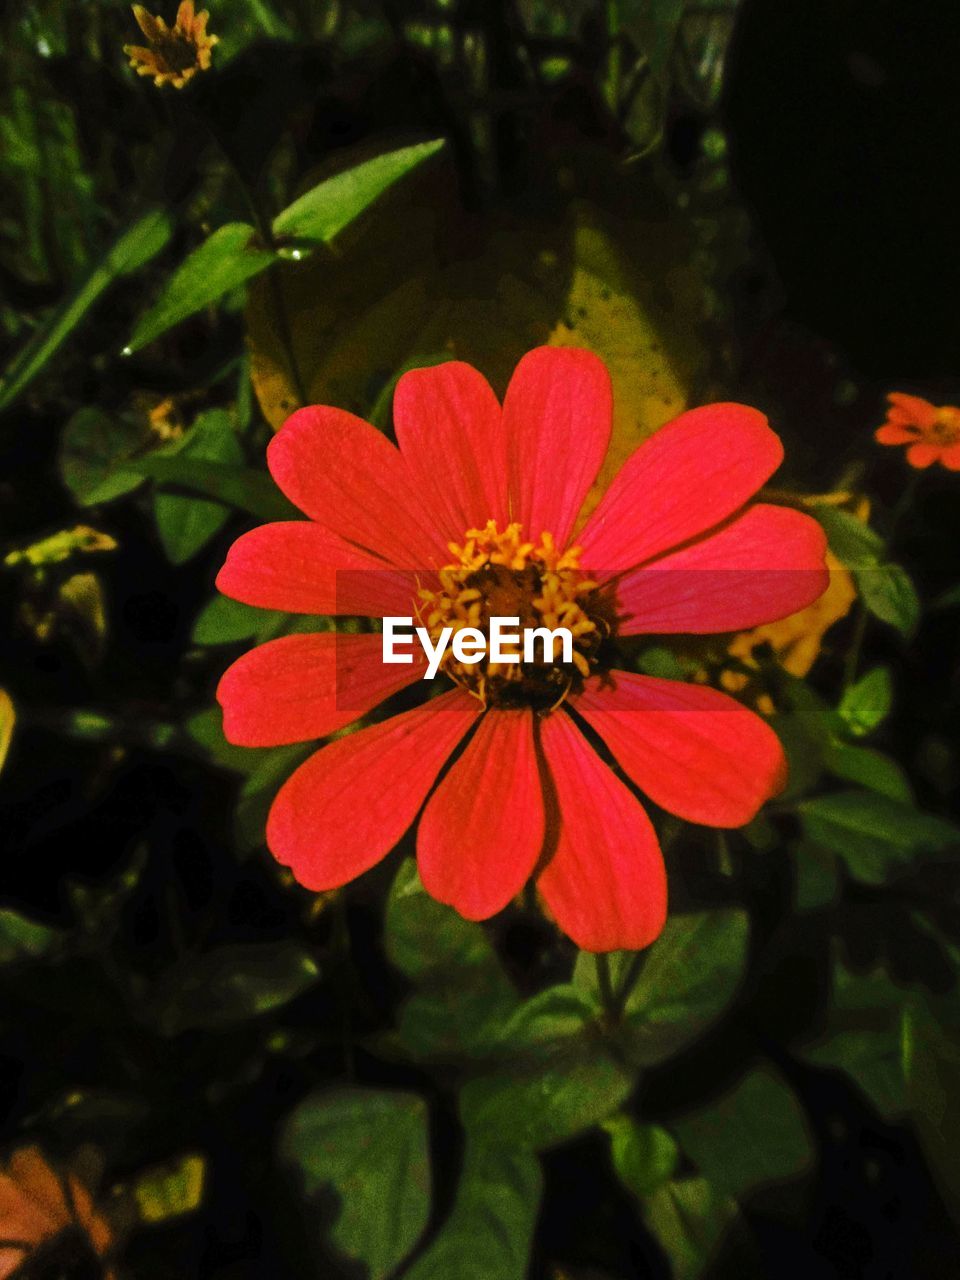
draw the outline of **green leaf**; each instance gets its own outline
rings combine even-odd
[[[878,727],[887,717],[892,707],[893,693],[892,678],[888,667],[878,666],[867,673],[854,684],[845,690],[839,706],[839,713],[851,733],[856,736],[865,736]]]
[[[139,350],[161,334],[266,269],[277,260],[277,254],[272,250],[251,244],[255,229],[244,223],[235,222],[220,227],[198,248],[192,252],[167,282],[153,306],[140,317],[127,348],[128,354]]]
[[[851,874],[865,883],[881,884],[919,855],[941,851],[960,841],[960,828],[940,818],[920,812],[909,805],[875,792],[846,791],[803,801],[796,807],[805,831],[813,841],[837,852],[844,860]]]
[[[339,1198],[339,1210],[331,1231],[332,1241],[345,1257],[365,1263],[372,1280],[383,1280],[409,1255],[426,1226],[430,1199],[430,1174],[426,1108],[422,1099],[413,1094],[347,1087],[312,1093],[292,1111],[283,1127],[280,1143],[280,1159],[300,1172],[304,1194],[310,1199],[331,1188]]]
[[[866,524],[849,513],[834,507],[819,505],[813,509],[813,514],[826,532],[830,548],[846,567],[853,569],[879,564],[886,554],[884,540]]]
[[[73,296],[49,319],[17,355],[0,381],[0,411],[12,403],[43,368],[83,319],[91,307],[116,279],[134,272],[162,250],[172,234],[172,219],[166,210],[153,210],[140,218],[119,237]]]
[[[235,839],[240,854],[246,854],[264,844],[267,813],[279,788],[301,762],[316,749],[315,744],[306,743],[261,750],[247,749],[253,766],[241,791],[235,814]]]
[[[58,455],[58,464],[61,478],[81,506],[90,506],[111,501],[143,483],[143,478],[123,469],[123,464],[144,448],[150,436],[143,425],[128,417],[114,417],[95,407],[89,406],[80,409],[70,417],[62,433]]]
[[[0,966],[24,960],[36,960],[45,957],[55,949],[63,937],[61,931],[32,920],[11,909],[0,909]]]
[[[487,1145],[480,1137],[468,1136],[465,1158],[453,1210],[434,1241],[408,1271],[403,1273],[403,1280],[486,1280],[524,1280],[528,1273],[531,1242],[542,1190],[542,1179],[538,1160],[532,1154]]]
[[[639,979],[627,1003],[625,1028],[628,1054],[640,1065],[650,1065],[668,1058],[703,1032],[721,1013],[732,998],[741,979],[746,959],[748,924],[746,913],[738,910],[725,910],[670,917],[658,941],[649,949]]]
[[[803,1057],[816,1065],[840,1070],[850,1078],[884,1118],[895,1119],[902,1114],[906,1106],[900,1027],[901,1013],[909,997],[908,993],[891,982],[887,974],[879,969],[867,975],[854,974],[839,959],[834,964],[832,1000],[827,1024],[820,1036],[802,1049]]]
[[[704,1274],[731,1231],[740,1221],[736,1202],[714,1189],[704,1177],[669,1181],[642,1202],[642,1214],[647,1227],[660,1243],[671,1262],[673,1280],[694,1280]]]
[[[193,459],[176,454],[153,455],[126,463],[128,470],[154,479],[160,484],[173,486],[204,495],[249,513],[264,521],[296,519],[302,515],[279,491],[268,474],[256,469]]]
[[[823,848],[809,840],[800,840],[793,848],[796,909],[802,912],[816,910],[836,904],[842,888],[837,856],[833,851]]]
[[[262,642],[277,635],[291,616],[272,610],[259,609],[217,594],[207,603],[195,620],[191,634],[192,643],[205,647],[232,644],[242,640],[256,639]]]
[[[290,1002],[314,984],[320,974],[315,960],[302,946],[292,941],[274,943],[242,944],[220,947],[193,958],[187,971],[175,970],[162,982],[157,1002],[157,1014],[162,1034],[172,1037],[193,1029],[217,1029],[230,1027],[264,1015]]]
[[[902,1025],[902,1058],[907,1100],[912,1119],[936,1180],[954,1217],[960,1220],[960,1043],[955,1032],[949,1035],[938,1023],[928,1008],[916,1004],[904,1010]]]
[[[921,601],[911,578],[902,566],[894,564],[884,564],[858,570],[855,576],[862,601],[869,612],[881,620],[893,626],[909,639],[917,628],[921,612]]]
[[[322,182],[297,199],[273,220],[274,235],[326,243],[355,219],[384,192],[402,177],[441,149],[445,140],[439,139],[395,150],[353,167]]]
[[[793,1092],[778,1073],[767,1066],[761,1066],[748,1073],[732,1091],[706,1107],[673,1122],[671,1126],[683,1149],[717,1190],[736,1198],[762,1185],[796,1176],[809,1168],[812,1158],[811,1140],[804,1115]]]
[[[485,1043],[477,1047],[476,1056],[487,1055],[486,1074],[469,1082],[461,1094],[461,1115],[468,1130],[483,1134],[491,1141],[511,1143],[536,1149],[564,1140],[598,1122],[618,1107],[633,1087],[633,1072],[616,1056],[614,1047],[602,1028],[598,1001],[580,986],[562,985],[543,991],[522,1004],[509,1019],[485,1029]]]
[[[607,1118],[602,1126],[610,1138],[613,1165],[622,1184],[640,1200],[652,1194],[675,1174],[679,1158],[679,1150],[676,1141],[668,1131],[654,1124],[640,1124],[632,1116],[620,1114]]]
[[[907,804],[913,804],[913,792],[909,780],[901,767],[895,760],[872,748],[858,746],[836,741],[828,744],[825,750],[825,767],[834,776]]]
[[[633,1088],[633,1075],[623,1064],[606,1055],[603,1044],[585,1037],[556,1052],[526,1057],[504,1065],[502,1069],[470,1081],[461,1092],[461,1117],[468,1131],[494,1143],[538,1150],[568,1139],[598,1123],[620,1107]]]
[[[400,1010],[398,1035],[406,1051],[417,1057],[456,1058],[465,1055],[487,1055],[519,1001],[481,925],[460,918],[459,914],[428,896],[419,879],[413,859],[402,863],[391,889],[386,911],[385,936],[387,955],[391,962],[416,983],[417,989]]]
[[[217,533],[229,516],[229,509],[219,502],[161,493],[154,498],[154,509],[158,532],[165,551],[171,562],[177,565],[187,562]],[[172,456],[191,461],[237,464],[242,461],[243,453],[233,428],[229,413],[220,408],[202,414]]]

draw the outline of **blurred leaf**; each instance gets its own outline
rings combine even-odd
[[[0,411],[10,405],[53,356],[105,290],[119,277],[133,273],[163,249],[172,234],[172,220],[167,210],[154,210],[141,217],[118,238],[80,288],[47,322],[16,356],[0,382]]]
[[[229,516],[229,510],[221,503],[195,498],[159,493],[154,498],[154,509],[158,532],[168,558],[176,565],[183,564],[199,551],[217,533]],[[190,460],[189,465],[197,461],[218,463],[237,464],[243,461],[243,452],[233,428],[229,413],[221,409],[214,409],[200,415],[190,431],[170,454],[164,455]]]
[[[885,564],[874,567],[864,568],[856,573],[857,585],[864,604],[870,613],[893,626],[907,638],[911,637],[916,629],[921,614],[921,603],[915,587],[910,577],[902,566],[893,564]]]
[[[809,1168],[812,1161],[812,1145],[804,1114],[793,1092],[780,1075],[766,1065],[752,1070],[728,1093],[706,1107],[672,1122],[671,1126],[686,1154],[691,1157],[716,1190],[736,1198],[764,1184],[796,1176]]]
[[[273,220],[274,235],[326,243],[355,219],[393,184],[444,146],[444,138],[395,150],[357,165],[322,182],[297,199]]]
[[[404,1049],[418,1057],[457,1057],[474,1053],[487,1054],[519,1001],[481,925],[465,920],[452,909],[436,901],[424,891],[412,859],[402,862],[390,891],[385,920],[385,940],[388,959],[417,985],[417,989],[405,1002],[400,1010],[398,1034]]]
[[[224,739],[222,726],[223,718],[220,706],[213,706],[188,718],[184,727],[192,739],[208,753],[212,762],[243,774],[249,774],[269,757],[269,749],[233,746]]]
[[[856,736],[863,736],[873,731],[885,720],[892,707],[893,693],[892,679],[889,668],[878,665],[844,691],[839,707],[839,713],[850,732]]]
[[[529,1153],[487,1145],[481,1136],[469,1135],[462,1172],[453,1209],[438,1234],[420,1258],[403,1275],[403,1280],[491,1280],[523,1280],[527,1276],[532,1237],[542,1191],[542,1180],[538,1159]]]
[[[52,952],[62,940],[64,934],[59,930],[32,920],[11,909],[0,909],[0,964],[5,965],[22,960],[34,960],[43,958]]]
[[[705,1178],[688,1178],[667,1182],[641,1203],[642,1214],[647,1227],[660,1243],[671,1262],[673,1280],[694,1280],[704,1274],[731,1230],[739,1221],[739,1212],[735,1201],[719,1192]]]
[[[207,603],[195,620],[191,634],[192,643],[203,646],[216,646],[254,638],[262,642],[277,635],[290,615],[271,610],[265,610],[246,605],[218,594]]]
[[[920,812],[909,805],[876,792],[846,791],[801,801],[797,808],[804,830],[813,841],[837,852],[844,860],[850,872],[855,878],[870,884],[880,884],[920,854],[939,852],[960,841],[960,828],[940,818]]]
[[[631,1115],[619,1114],[606,1119],[602,1126],[610,1138],[613,1165],[622,1184],[641,1201],[651,1195],[674,1175],[679,1159],[679,1149],[673,1136],[665,1129],[653,1124],[640,1124]]]
[[[960,1219],[960,1042],[955,1034],[949,1036],[927,1008],[917,1004],[904,1010],[902,1026],[902,1056],[908,1103],[913,1121],[934,1175],[954,1217]]]
[[[883,539],[865,523],[852,514],[837,507],[818,504],[810,511],[824,528],[831,548],[840,561],[848,568],[854,569],[878,565],[885,556],[885,545]]]
[[[798,841],[792,850],[793,856],[795,887],[795,897],[797,910],[802,912],[820,909],[835,904],[839,899],[842,888],[837,856],[832,850],[824,849],[810,839]]]
[[[893,1119],[901,1115],[906,1105],[901,1048],[901,1013],[908,999],[908,993],[894,984],[882,969],[865,975],[855,974],[837,959],[833,971],[833,990],[827,1025],[819,1037],[803,1047],[803,1057],[819,1066],[838,1069],[845,1073],[869,1099],[883,1117]]]
[[[253,765],[242,789],[235,813],[235,838],[239,853],[244,854],[263,845],[265,837],[265,824],[268,811],[280,786],[302,761],[316,750],[315,744],[307,743],[262,750],[245,749]]]
[[[913,791],[905,772],[895,760],[872,748],[853,745],[836,740],[827,745],[825,752],[825,765],[829,772],[835,776],[909,805],[913,804]]]
[[[582,202],[571,203],[564,214],[540,223],[497,217],[469,225],[451,203],[450,183],[430,183],[427,172],[389,193],[365,227],[351,231],[340,262],[319,257],[303,263],[282,265],[278,272],[296,360],[309,403],[334,404],[366,417],[400,368],[435,362],[438,351],[477,366],[501,394],[518,360],[529,349],[544,342],[589,347],[606,361],[614,383],[614,437],[600,481],[603,485],[637,444],[685,407],[688,387],[705,362],[697,337],[688,245],[659,207],[647,218],[621,224]],[[253,382],[266,419],[277,429],[299,402],[290,377],[275,293],[257,280],[247,310]]]
[[[126,349],[127,353],[135,352],[169,329],[266,269],[278,258],[273,250],[251,243],[255,233],[252,226],[237,222],[222,226],[212,233],[205,242],[192,252],[166,283],[154,305],[141,316]]]
[[[126,416],[115,417],[93,406],[80,408],[68,421],[62,433],[58,455],[59,470],[63,481],[81,506],[90,506],[111,501],[143,483],[142,477],[123,469],[123,464],[143,449],[149,438],[145,426]]]
[[[168,974],[161,987],[157,1013],[162,1034],[172,1037],[193,1029],[218,1029],[232,1026],[261,1016],[290,1002],[314,984],[319,976],[317,964],[308,951],[293,940],[273,943],[243,944],[221,947],[191,958],[189,969]]]
[[[721,1013],[739,986],[746,958],[748,927],[746,914],[735,909],[671,916],[661,936],[647,952],[639,979],[626,1005],[624,1032],[626,1049],[632,1060],[642,1066],[662,1061],[699,1036]]]
[[[14,704],[8,692],[0,687],[0,772],[2,770],[7,758],[14,730],[16,719]]]
[[[202,1202],[205,1176],[205,1160],[203,1156],[193,1154],[148,1170],[138,1175],[132,1187],[141,1222],[152,1225],[183,1215],[197,1209]]]
[[[427,1224],[430,1198],[430,1173],[426,1108],[422,1099],[413,1094],[346,1087],[311,1094],[293,1110],[283,1127],[280,1142],[280,1159],[300,1172],[305,1196],[310,1199],[330,1187],[339,1197],[339,1211],[330,1233],[336,1246],[347,1257],[365,1262],[372,1280],[384,1280],[412,1250]]]
[[[283,496],[266,472],[245,467],[193,459],[180,455],[155,454],[131,461],[127,464],[129,470],[154,479],[160,484],[174,486],[204,495],[249,513],[264,521],[296,519],[302,515]]]

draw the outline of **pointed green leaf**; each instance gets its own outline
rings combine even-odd
[[[890,669],[879,665],[867,673],[845,691],[840,703],[839,712],[850,732],[856,736],[863,736],[873,731],[885,720],[892,707],[893,691]]]
[[[236,222],[224,225],[210,235],[204,243],[192,252],[166,283],[154,305],[140,317],[127,348],[128,353],[137,351],[174,326],[266,269],[277,260],[276,252],[253,243],[254,229],[245,223]]]
[[[172,220],[167,210],[154,210],[141,217],[119,237],[77,291],[42,327],[17,355],[0,381],[0,411],[12,403],[59,349],[97,300],[116,279],[134,272],[162,250],[172,234]]]
[[[291,204],[274,219],[273,230],[276,235],[326,243],[355,219],[385,191],[402,177],[438,151],[444,144],[443,138],[395,150],[355,166],[320,183]]]
[[[652,1124],[641,1124],[630,1115],[620,1114],[607,1118],[602,1126],[610,1138],[613,1165],[622,1184],[640,1200],[652,1194],[675,1174],[679,1158],[679,1150],[675,1139],[667,1130]]]

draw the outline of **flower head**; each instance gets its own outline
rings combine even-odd
[[[448,692],[323,746],[294,772],[276,796],[267,824],[267,844],[303,885],[319,891],[341,886],[381,860],[417,819],[418,870],[427,892],[474,920],[500,912],[532,877],[550,914],[579,947],[596,951],[647,946],[660,933],[666,916],[666,874],[654,828],[633,788],[689,821],[725,827],[742,826],[784,784],[785,766],[780,741],[764,721],[719,690],[635,674],[617,667],[617,640],[642,633],[720,633],[753,627],[805,608],[826,589],[825,536],[811,516],[751,499],[783,459],[781,443],[758,411],[735,404],[711,405],[682,414],[634,452],[585,523],[579,514],[606,452],[612,424],[612,391],[606,367],[587,351],[539,347],[519,362],[501,406],[480,373],[460,361],[408,372],[398,382],[393,408],[398,448],[371,425],[341,410],[317,406],[296,411],[268,447],[273,479],[308,518],[255,528],[236,541],[217,580],[222,593],[255,606],[305,613],[419,618],[427,631],[468,626],[483,631],[492,617],[516,617],[530,627],[567,625],[574,639],[567,661],[447,663]],[[379,634],[288,635],[251,650],[225,673],[218,691],[227,739],[240,745],[269,746],[309,740],[341,729],[424,674],[425,661],[385,666]]]
[[[30,1275],[48,1275],[85,1274],[93,1274],[92,1265],[99,1263],[104,1280],[112,1280],[114,1273],[105,1269],[103,1260],[111,1248],[112,1236],[106,1221],[96,1211],[89,1191],[74,1174],[59,1176],[36,1147],[18,1149],[0,1169],[0,1280],[31,1268]]]
[[[206,26],[210,14],[205,10],[195,14],[194,0],[181,0],[173,27],[168,27],[162,17],[151,15],[141,4],[132,5],[135,18],[148,43],[147,46],[125,45],[124,50],[130,60],[130,65],[142,76],[151,76],[158,87],[170,82],[175,88],[183,88],[196,72],[210,68],[213,45],[218,44],[218,37],[207,33]]]
[[[938,461],[949,470],[960,471],[960,407],[951,405],[937,406],[917,396],[894,392],[887,396],[889,402],[886,421],[875,431],[875,439],[883,445],[908,445],[906,454],[909,464],[916,468],[926,468]]]

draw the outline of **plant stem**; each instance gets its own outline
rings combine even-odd
[[[616,1000],[614,995],[610,970],[608,954],[603,953],[598,953],[594,955],[598,987],[603,1007],[610,1020],[615,1022],[617,1018]]]

